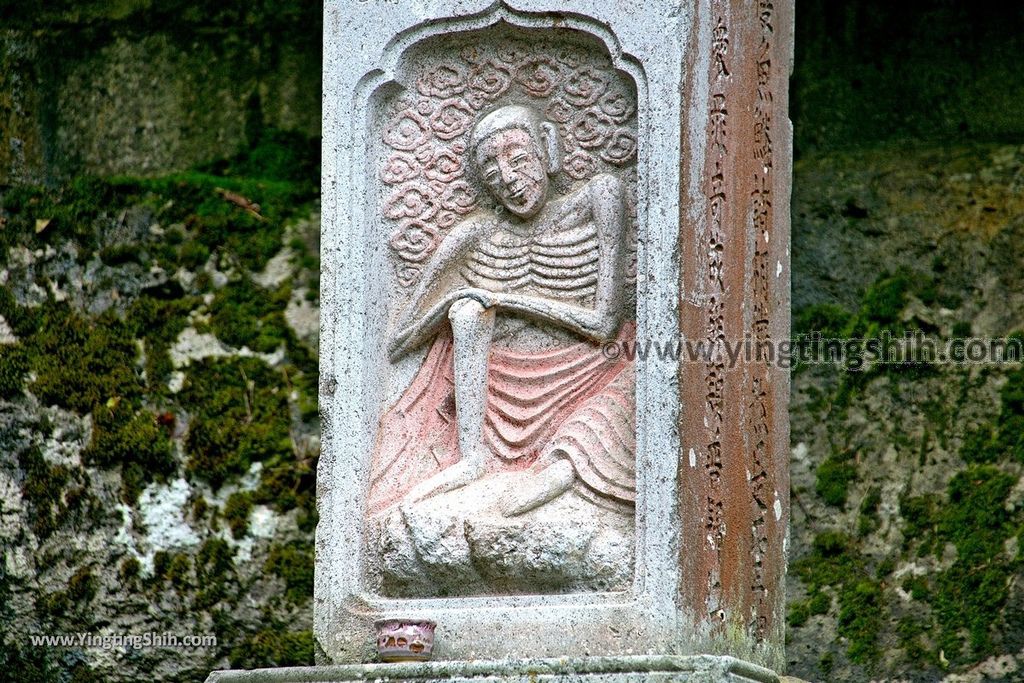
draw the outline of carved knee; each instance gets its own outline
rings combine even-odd
[[[454,323],[472,321],[480,318],[487,309],[475,298],[466,297],[459,299],[452,304],[449,309],[448,314],[449,319]]]

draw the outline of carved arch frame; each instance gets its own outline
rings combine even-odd
[[[321,386],[322,455],[319,464],[314,615],[318,662],[348,663],[373,660],[373,622],[383,617],[428,618],[438,621],[437,659],[499,658],[506,656],[582,656],[590,653],[627,654],[638,641],[660,652],[694,652],[700,635],[692,631],[699,618],[681,623],[678,456],[680,452],[677,361],[658,360],[636,363],[637,453],[636,560],[632,587],[626,592],[536,596],[406,599],[384,599],[366,592],[362,513],[374,433],[384,399],[380,389],[387,362],[381,343],[386,316],[375,313],[388,294],[377,273],[385,251],[373,244],[375,195],[365,162],[370,121],[351,116],[351,112],[372,112],[372,94],[396,80],[403,53],[416,44],[448,31],[470,32],[503,22],[523,28],[568,28],[597,37],[611,56],[613,66],[631,76],[637,87],[637,339],[672,340],[679,334],[679,196],[700,194],[700,174],[681,179],[682,153],[691,157],[685,167],[701,169],[703,131],[688,131],[695,150],[679,144],[683,112],[680,92],[687,41],[680,38],[689,22],[674,1],[643,0],[628,14],[612,7],[594,8],[584,2],[466,0],[467,16],[449,19],[450,1],[381,0],[409,7],[407,12],[386,11],[387,22],[374,15],[375,2],[328,0],[325,9],[325,62],[324,103],[323,191],[321,257]],[[365,35],[363,45],[340,46],[330,36],[343,20],[346,35]],[[372,42],[381,32],[395,37],[380,47]],[[516,623],[515,629],[495,632],[495,624]]]

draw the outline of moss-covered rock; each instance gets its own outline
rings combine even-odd
[[[1017,362],[960,365],[952,341],[972,335],[1010,340],[1024,318],[1024,297],[1007,294],[1020,282],[1019,263],[1005,254],[1011,243],[1024,237],[1019,220],[1020,199],[1009,188],[1024,166],[1021,149],[980,145],[956,150],[926,150],[896,155],[884,148],[799,162],[794,205],[794,270],[807,279],[794,278],[797,332],[902,341],[906,333],[921,330],[934,346],[926,353],[897,356],[899,363],[881,363],[869,357],[867,340],[851,345],[865,360],[857,371],[849,364],[804,364],[793,376],[793,529],[788,646],[792,673],[809,680],[942,679],[946,674],[999,677],[996,657],[1019,650],[1024,634],[1020,628],[1020,536],[1024,523],[1018,442],[1024,427],[1024,377]]]
[[[35,680],[197,680],[238,652],[253,652],[252,662],[311,663],[310,613],[316,448],[316,355],[291,331],[283,315],[292,281],[315,269],[315,251],[293,249],[292,277],[274,290],[263,289],[252,275],[289,240],[311,241],[289,224],[298,214],[302,231],[316,230],[315,195],[315,145],[306,138],[265,129],[256,135],[257,145],[232,158],[168,177],[82,178],[69,183],[0,187],[0,257],[8,271],[0,295],[5,344],[0,345],[0,479],[16,486],[0,525],[4,545],[20,546],[17,563],[0,563],[0,633],[77,632],[109,627],[123,633],[217,633],[218,646],[201,651],[144,650],[115,665],[84,650],[68,650],[59,657],[28,658],[17,640],[2,636],[0,660]],[[181,352],[182,334],[189,327],[218,335],[224,357],[197,358]],[[281,519],[274,542],[247,536],[249,513],[257,501]],[[275,353],[275,365],[234,351],[242,346]],[[235,550],[243,537],[247,561],[235,565]],[[286,585],[284,600],[275,598],[269,586]],[[251,465],[265,465],[257,478]]]
[[[256,359],[240,358],[231,360],[211,359],[196,363],[192,368],[180,396],[182,401],[191,406],[193,412],[185,445],[188,458],[186,468],[189,473],[218,487],[230,476],[237,476],[247,471],[252,463],[278,457],[287,457],[292,450],[288,401],[281,376]]]

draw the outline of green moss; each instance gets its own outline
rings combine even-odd
[[[1000,392],[1001,406],[997,424],[998,433],[994,445],[1002,457],[1024,464],[1024,369],[1019,369],[1008,374],[1007,380]]]
[[[927,600],[931,595],[931,593],[927,579],[922,576],[908,576],[902,583],[902,587],[904,591],[911,595],[914,600]]]
[[[882,623],[883,596],[880,584],[870,579],[861,578],[843,584],[839,594],[838,632],[849,640],[849,644],[847,652],[851,660],[861,663],[871,662],[879,651],[877,639]]]
[[[189,459],[186,467],[191,474],[218,488],[229,476],[245,473],[252,462],[291,456],[289,407],[281,376],[256,359],[211,359],[194,364],[180,396],[182,402],[193,407],[194,415],[185,444]]]
[[[196,556],[196,570],[197,578],[202,582],[223,581],[233,570],[233,552],[228,544],[224,539],[213,537],[205,540]]]
[[[209,509],[209,505],[205,498],[200,496],[193,500],[191,508],[193,521],[201,522],[205,519]]]
[[[223,515],[234,538],[239,539],[245,536],[249,528],[249,515],[252,509],[252,494],[248,492],[237,492],[230,495],[224,506]]]
[[[264,566],[264,570],[283,579],[286,585],[286,597],[295,604],[303,604],[311,597],[313,588],[313,549],[310,543],[295,542],[288,544],[275,544],[271,549]]]
[[[850,485],[857,477],[857,469],[852,452],[846,451],[841,453],[833,453],[819,465],[816,471],[816,492],[827,504],[840,507],[845,505]]]
[[[157,424],[156,417],[151,412],[134,410],[128,402],[113,399],[93,411],[93,428],[90,442],[81,455],[86,462],[103,467],[122,466],[122,499],[131,504],[135,502],[143,486],[156,478],[164,478],[174,473],[177,468],[170,441],[165,430]]]
[[[949,646],[947,657],[959,651],[960,630],[966,628],[969,634],[968,641],[976,657],[993,653],[991,637],[993,615],[998,614],[1008,595],[1008,581],[1016,567],[1016,562],[1005,557],[1004,542],[1017,531],[1011,513],[1005,508],[1005,500],[1016,482],[1016,478],[993,467],[975,466],[954,476],[949,485],[949,505],[943,508],[937,532],[957,547],[957,562],[938,579],[935,607],[944,632],[944,644]]]
[[[223,539],[213,537],[205,540],[195,558],[195,568],[198,590],[194,599],[194,609],[207,611],[228,596],[227,588],[228,582],[234,571],[233,559],[233,552]]]
[[[908,548],[911,542],[920,542],[933,536],[936,520],[936,504],[931,496],[904,496],[900,502],[900,515],[903,522],[904,548]],[[931,548],[922,543],[923,550],[921,554],[926,554]]]
[[[171,561],[171,554],[166,551],[161,550],[154,553],[153,566],[153,579],[156,584],[160,584],[165,580],[168,568]]]
[[[231,667],[245,667],[249,668],[260,667],[308,666],[313,665],[313,636],[311,631],[290,632],[277,629],[265,629],[256,633],[231,652]]]
[[[87,176],[73,178],[60,186],[52,188],[34,185],[18,185],[5,192],[3,198],[3,208],[9,214],[8,223],[3,233],[19,236],[9,240],[5,246],[17,243],[32,247],[67,239],[74,240],[86,254],[96,249],[97,237],[94,225],[96,218],[118,204],[117,187],[105,180]],[[50,221],[42,231],[36,232],[36,221]]]
[[[972,325],[970,321],[961,321],[953,325],[951,332],[951,337],[959,339],[964,338],[969,338],[972,333]]]
[[[813,594],[808,601],[808,608],[811,615],[820,615],[827,614],[831,606],[831,600],[827,594],[819,591]]]
[[[821,657],[819,661],[819,667],[826,677],[830,676],[834,668],[834,655],[830,652],[826,652]]]
[[[47,537],[58,527],[58,517],[63,508],[61,494],[70,478],[69,469],[62,465],[52,465],[45,461],[38,447],[33,446],[18,454],[19,467],[25,472],[22,487],[22,494],[29,503],[29,515],[33,530],[38,536]]]
[[[150,393],[165,393],[167,381],[173,369],[169,353],[171,346],[188,323],[188,313],[200,303],[198,297],[177,297],[166,299],[144,294],[137,299],[128,307],[127,318],[128,324],[134,336],[144,339],[146,364],[145,362],[147,386]]]
[[[120,178],[119,182],[169,198],[174,202],[167,215],[170,220],[183,221],[196,242],[209,252],[219,251],[237,260],[240,265],[251,270],[260,270],[280,248],[284,232],[284,221],[313,197],[316,188],[308,176],[304,182],[255,177],[231,177],[198,171],[191,171],[154,179]],[[178,252],[179,263],[195,263],[202,253],[184,241]],[[253,211],[230,200],[234,196],[243,198],[259,208]]]
[[[210,249],[205,245],[197,241],[188,241],[181,245],[179,253],[179,261],[182,266],[189,269],[197,269],[203,266],[208,260],[210,256]]]
[[[833,304],[820,304],[803,308],[794,313],[793,324],[793,330],[795,334],[802,334],[809,335],[815,332],[819,333],[823,339],[840,339],[847,336],[847,328],[853,316],[849,311]]]
[[[178,593],[183,594],[188,592],[192,585],[190,579],[192,565],[192,561],[188,554],[181,552],[173,555],[170,559],[166,568],[165,577],[175,589]]]
[[[85,611],[96,596],[99,584],[98,580],[88,567],[79,567],[69,579],[64,590],[39,595],[36,601],[36,609],[42,614],[54,619],[67,619],[70,614],[87,614]]]
[[[11,328],[15,335],[20,338],[28,337],[35,333],[40,323],[40,310],[38,309],[19,305],[10,289],[6,287],[0,287],[0,313]]]
[[[244,150],[235,157],[208,164],[201,169],[224,176],[238,176],[262,178],[299,183],[307,183],[319,177],[319,142],[296,132],[270,128],[266,128],[253,133],[254,143],[250,149]]]
[[[1007,602],[1010,580],[1023,566],[1019,557],[1006,557],[1005,542],[1020,531],[1021,514],[1006,508],[1005,501],[1018,478],[990,465],[972,465],[951,478],[948,489],[948,501],[941,506],[913,497],[901,504],[906,524],[905,536],[917,543],[922,552],[929,551],[937,555],[949,544],[956,548],[956,560],[949,568],[928,579],[915,579],[905,585],[915,599],[926,601],[932,607],[933,627],[928,619],[921,627],[934,632],[935,640],[951,662],[964,663],[977,661],[998,652],[997,635],[1003,632],[996,617]],[[917,642],[916,637],[907,637],[911,646]]]
[[[8,633],[0,641],[0,670],[7,672],[17,672],[17,683],[64,683],[65,674],[56,658],[56,650],[31,646],[21,634]]]
[[[221,340],[235,347],[247,346],[254,351],[267,353],[275,351],[286,344],[290,333],[283,315],[290,296],[290,291],[286,286],[270,292],[258,286],[246,275],[239,280],[223,288],[217,294],[211,308],[213,312],[211,323],[216,336]]]
[[[885,327],[891,326],[898,322],[900,316],[907,303],[911,287],[911,280],[907,275],[900,275],[880,278],[867,289],[862,300],[862,313],[867,320]]]
[[[787,617],[787,624],[791,627],[797,628],[805,625],[809,618],[810,613],[806,602],[798,602],[790,605]]]
[[[1005,383],[1000,391],[1000,406],[999,413],[993,421],[976,426],[965,434],[960,451],[961,458],[967,463],[993,463],[1006,460],[1024,462],[1024,368],[1008,373]]]
[[[49,618],[66,617],[73,608],[65,590],[59,590],[50,593],[40,594],[36,597],[35,605],[36,611]]]
[[[70,601],[74,603],[88,603],[96,596],[98,581],[89,568],[83,567],[76,571],[68,581],[67,590],[67,595]]]
[[[166,476],[174,472],[175,463],[171,453],[170,442],[164,429],[157,424],[156,416],[147,411],[136,411],[127,402],[112,400],[93,411],[93,424],[92,439],[82,454],[89,463],[104,467],[135,461],[152,473]]]
[[[858,525],[858,535],[864,537],[877,529],[879,525],[878,508],[881,502],[881,491],[879,487],[872,487],[862,501],[859,508]]]
[[[190,578],[192,562],[188,554],[183,552],[175,553],[164,551],[157,551],[154,555],[154,567],[151,588],[161,588],[167,581],[180,594],[188,591],[191,585]]]
[[[896,630],[898,639],[907,656],[911,661],[920,663],[931,662],[937,663],[935,655],[931,650],[931,645],[925,641],[925,637],[929,630],[924,621],[909,615],[899,619]]]
[[[46,405],[54,404],[81,413],[88,413],[112,398],[138,399],[143,386],[134,368],[137,352],[130,326],[109,312],[94,320],[83,317],[65,304],[50,301],[42,306],[39,329],[31,338],[31,365],[38,378],[29,388]]]
[[[11,399],[21,395],[23,391],[25,379],[30,369],[29,355],[21,344],[5,344],[0,347],[0,398]]]
[[[99,257],[104,264],[112,267],[130,263],[142,264],[144,261],[144,253],[140,245],[136,244],[116,244],[104,248],[99,251]]]
[[[123,584],[127,585],[131,585],[138,581],[141,571],[141,563],[134,557],[129,557],[122,561],[119,572],[119,576]]]
[[[824,532],[815,538],[810,554],[794,563],[794,569],[814,597],[810,601],[818,609],[825,608],[826,597],[817,597],[830,587],[836,591],[838,598],[838,634],[848,641],[847,653],[852,661],[866,665],[874,660],[878,652],[878,636],[882,626],[883,596],[881,585],[869,575],[865,561],[852,539],[839,532]],[[808,604],[806,609],[809,615],[812,607]]]
[[[315,489],[316,459],[296,460],[292,457],[278,458],[267,464],[262,473],[260,485],[254,493],[253,500],[258,503],[272,506],[277,511],[283,513],[296,508],[302,511],[298,521],[300,528],[306,531],[313,531],[316,523]]]
[[[67,489],[64,495],[64,505],[69,517],[80,530],[89,530],[97,527],[104,523],[106,517],[110,516],[120,518],[120,513],[108,511],[107,507],[103,501],[90,490],[88,477],[85,477],[85,484],[72,486]]]
[[[137,463],[132,462],[122,466],[121,471],[121,481],[120,498],[122,502],[128,505],[135,505],[147,483],[151,478],[143,468]]]

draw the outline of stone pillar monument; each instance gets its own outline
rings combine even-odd
[[[786,109],[793,23],[791,0],[641,0],[633,3],[532,0],[326,0],[325,17],[321,360],[320,398],[323,430],[316,546],[315,624],[317,668],[215,673],[210,680],[497,679],[596,680],[775,681],[784,661],[784,582],[788,516],[788,367],[779,361],[789,339],[789,215],[791,131]],[[430,644],[376,636],[376,622],[437,622],[429,663],[378,664],[378,647],[411,646],[421,656]]]

